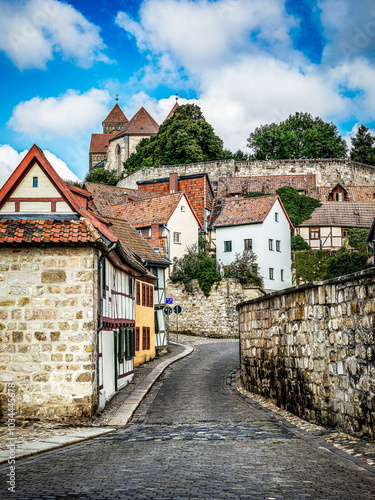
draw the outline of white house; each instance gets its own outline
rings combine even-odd
[[[228,199],[222,201],[221,210],[213,225],[216,232],[216,252],[217,260],[223,265],[229,265],[234,261],[236,254],[242,254],[244,250],[251,250],[256,254],[259,274],[264,278],[264,288],[271,290],[277,290],[289,287],[292,283],[291,266],[291,231],[293,227],[279,197],[274,195],[260,197]]]

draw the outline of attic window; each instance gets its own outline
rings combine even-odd
[[[143,127],[140,127],[141,130],[143,130]]]
[[[38,187],[38,177],[33,177],[33,187],[36,188]]]
[[[185,212],[185,206],[183,205],[181,205],[181,212]]]

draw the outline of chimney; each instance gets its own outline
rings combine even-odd
[[[169,176],[169,192],[172,193],[177,193],[178,191],[178,173],[170,173]]]
[[[125,193],[122,193],[121,197],[122,199],[122,203],[125,203],[129,201],[129,196],[127,192],[123,192]]]
[[[154,222],[154,223],[151,224],[151,247],[156,250],[160,249],[159,248],[159,224]]]

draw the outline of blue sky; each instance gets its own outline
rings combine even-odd
[[[348,142],[361,122],[375,130],[375,6],[371,0],[258,0],[172,0],[116,1],[0,0],[0,54],[2,97],[0,112],[0,184],[4,182],[33,143],[40,145],[62,177],[83,178],[88,168],[88,152],[91,132],[101,132],[101,122],[115,103],[115,95],[119,93],[119,103],[129,119],[143,105],[159,123],[167,115],[174,102],[174,94],[178,92],[181,103],[196,102],[228,149],[246,149],[246,138],[259,125],[283,120],[291,113],[301,110],[335,123]]]

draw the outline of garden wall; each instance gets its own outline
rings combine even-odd
[[[337,427],[356,435],[375,438],[375,349],[374,338],[375,316],[375,268],[322,282],[312,282],[241,303],[237,306],[240,316],[241,376],[245,389],[275,400],[278,405],[309,421],[331,427]]]

